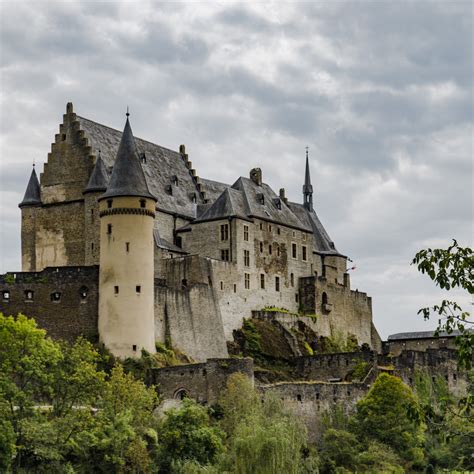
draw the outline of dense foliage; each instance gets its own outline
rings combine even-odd
[[[472,442],[474,431],[472,420],[461,416],[462,409],[449,392],[444,381],[416,374],[416,394],[398,378],[385,374],[380,375],[366,396],[359,401],[351,416],[340,406],[324,417],[319,439],[309,444],[306,429],[299,419],[290,414],[279,399],[257,393],[248,378],[239,373],[231,376],[217,404],[212,407],[204,407],[188,399],[165,411],[160,407],[155,388],[147,386],[121,364],[108,361],[87,341],[79,340],[73,345],[53,341],[29,319],[21,315],[16,318],[0,315],[0,472],[109,473],[228,473],[240,474],[378,472],[397,473],[430,470],[473,470]]]

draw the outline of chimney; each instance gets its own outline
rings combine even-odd
[[[285,189],[286,188],[281,188],[279,191],[279,196],[282,202],[283,201],[286,205],[288,202],[288,200],[286,196]]]
[[[179,147],[179,153],[183,155],[185,155],[186,154],[185,145],[183,144],[182,143]]]
[[[262,172],[260,168],[254,168],[250,170],[250,178],[253,182],[259,186],[263,185],[262,184]]]

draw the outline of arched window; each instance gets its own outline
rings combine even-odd
[[[60,302],[61,298],[61,293],[58,291],[51,293],[51,301],[54,302]]]
[[[177,390],[174,395],[174,399],[181,400],[185,400],[183,399],[188,398],[188,392],[183,388],[181,388]]]

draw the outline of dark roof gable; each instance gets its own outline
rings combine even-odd
[[[22,201],[19,205],[20,208],[26,206],[32,206],[41,204],[40,186],[36,172],[34,167],[33,167],[24,197]]]

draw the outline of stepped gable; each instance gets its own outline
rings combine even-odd
[[[34,164],[27,187],[24,197],[22,201],[19,205],[20,208],[24,206],[31,206],[40,205],[41,203],[40,189],[40,185],[35,169]]]
[[[252,179],[240,177],[231,187],[242,192],[248,212],[247,216],[262,219],[309,232],[312,232],[312,227],[306,224],[299,219],[279,196],[274,193],[270,186],[264,183],[260,185],[256,184]]]
[[[289,202],[288,204],[291,209],[299,218],[303,222],[312,229],[314,240],[314,251],[320,254],[344,256],[336,248],[334,243],[329,236],[314,210],[309,211],[304,204]]]
[[[204,202],[198,190],[196,178],[192,176],[191,172],[181,154],[144,140],[135,137],[137,151],[145,176],[149,191],[158,200],[157,207],[163,211],[184,216],[193,219],[196,213],[196,205],[191,197],[195,194],[198,205]],[[76,116],[87,137],[93,151],[97,156],[99,149],[105,166],[110,173],[115,161],[121,138],[122,132],[82,117]]]

